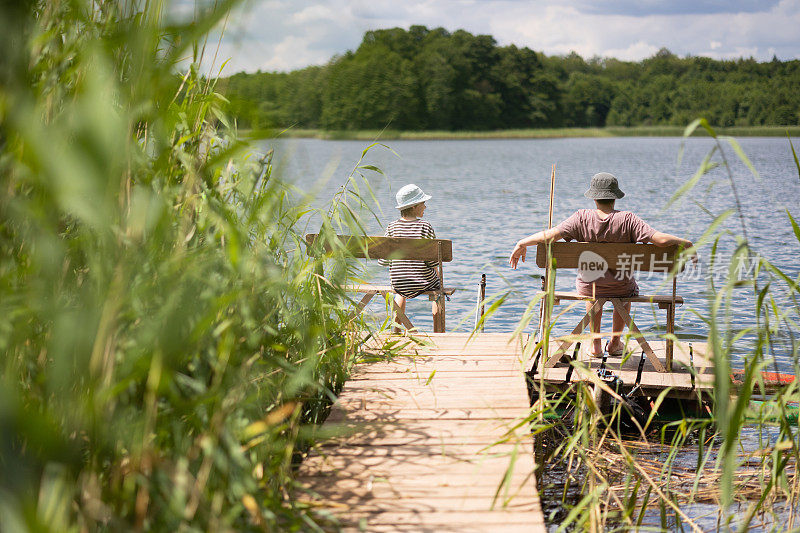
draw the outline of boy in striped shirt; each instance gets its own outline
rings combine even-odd
[[[433,261],[403,260],[381,260],[380,265],[389,266],[391,283],[396,295],[394,301],[395,307],[404,313],[407,298],[413,298],[424,292],[441,289],[441,284],[436,269],[437,262]],[[430,223],[421,219],[426,208],[425,202],[432,198],[414,184],[408,184],[398,191],[396,197],[397,203],[396,208],[400,210],[400,218],[390,223],[386,228],[385,236],[396,238],[420,238],[435,239],[435,233]],[[438,310],[437,301],[433,301],[433,314]]]

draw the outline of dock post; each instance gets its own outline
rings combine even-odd
[[[433,325],[434,333],[445,333],[445,308],[444,279],[442,264],[442,243],[438,241],[438,273],[440,284],[440,290],[429,297],[434,300],[433,309]]]
[[[480,314],[480,318],[483,319],[485,311],[485,306],[484,304],[486,288],[486,274],[484,273],[481,278],[479,295]],[[482,334],[484,331],[484,322],[481,320],[480,325],[480,330]]]
[[[445,298],[443,293],[438,292],[429,296],[430,300],[433,300],[434,304],[433,315],[433,329],[434,333],[445,333]]]
[[[672,337],[674,336],[674,325],[676,301],[676,288],[677,278],[673,276],[672,300],[667,310],[667,336],[666,345],[665,366],[667,372],[672,372],[672,368],[674,345]]]

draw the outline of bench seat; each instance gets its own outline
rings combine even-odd
[[[659,304],[660,309],[673,304],[673,297],[670,295],[644,295],[646,296],[626,297],[613,297],[625,302],[644,303],[654,303]],[[583,300],[590,301],[594,299],[592,296],[582,295],[576,292],[562,291],[554,291],[554,303],[557,304],[561,300]],[[684,301],[683,297],[679,296],[675,296],[674,303],[677,305],[683,305]],[[547,295],[546,291],[539,291],[536,295]],[[597,298],[612,298],[608,297],[598,296]]]
[[[350,292],[365,293],[371,293],[375,294],[380,293],[391,293],[395,292],[391,285],[358,284],[356,285],[349,285],[345,287],[345,290]],[[442,292],[448,296],[453,295],[457,288],[449,288],[445,287]],[[439,291],[427,291],[420,294],[431,296],[431,295],[435,296]]]

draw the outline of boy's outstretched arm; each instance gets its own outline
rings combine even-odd
[[[656,231],[650,239],[651,242],[657,246],[664,247],[674,245],[679,245],[683,247],[683,251],[692,248],[693,244],[692,242],[686,239],[662,232]],[[698,260],[696,253],[693,253],[691,257],[694,263]]]
[[[658,231],[656,231],[649,240],[657,246],[664,247],[674,245],[683,245],[683,249],[688,249],[693,245],[691,241],[669,234]]]
[[[509,262],[513,270],[516,269],[519,261],[525,262],[526,253],[527,247],[533,245],[549,241],[557,240],[562,237],[561,231],[556,227],[541,231],[527,237],[517,242],[509,258]]]

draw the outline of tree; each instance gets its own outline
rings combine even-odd
[[[329,129],[377,129],[389,126],[400,129],[414,128],[417,118],[414,112],[418,106],[415,100],[413,88],[414,84],[409,67],[400,55],[390,51],[381,45],[374,45],[358,55],[346,57],[330,66],[328,82],[323,98],[321,125]]]
[[[679,58],[665,48],[639,63],[594,57],[586,61],[574,51],[565,56],[544,56],[527,48],[499,47],[492,36],[415,25],[408,29],[394,28],[368,31],[357,50],[332,59],[328,64],[285,73],[235,74],[218,85],[231,101],[233,111],[243,127],[296,126],[341,129],[371,128],[468,130],[507,128],[663,124],[685,124],[700,115],[717,125],[792,125],[800,121],[800,60],[759,62],[751,58],[721,61],[703,57]]]
[[[564,125],[568,127],[601,127],[605,126],[607,116],[611,108],[611,103],[614,97],[614,91],[610,83],[603,77],[576,71],[569,76],[563,95]]]

